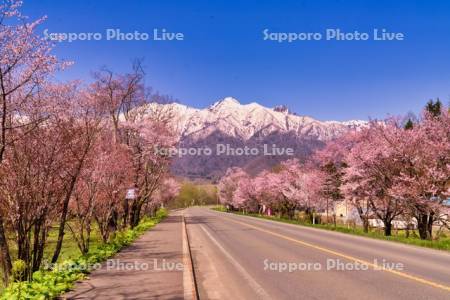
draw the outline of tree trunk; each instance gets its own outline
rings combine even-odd
[[[18,249],[17,254],[17,259],[20,260],[24,261],[26,265],[26,268],[23,273],[22,273],[20,278],[15,278],[15,280],[23,281],[28,279],[31,272],[32,264],[30,256],[30,242],[31,232],[25,232],[24,226],[21,223],[18,228],[17,237],[17,245]],[[16,276],[18,275],[17,273]]]
[[[359,216],[363,223],[363,231],[366,233],[370,232],[369,231],[369,220],[368,211],[367,213],[368,207],[365,211],[362,206],[358,202],[357,209]]]
[[[68,205],[80,173],[83,167],[84,162],[89,152],[91,145],[92,141],[90,140],[87,145],[85,145],[84,151],[81,157],[78,161],[78,165],[76,167],[75,172],[72,176],[67,192],[64,199],[60,222],[59,227],[58,238],[55,250],[52,259],[51,263],[56,263],[59,257],[60,252],[62,247],[63,239],[65,231],[65,227],[68,211]]]
[[[65,231],[65,227],[68,211],[68,207],[70,199],[76,183],[79,172],[81,169],[81,163],[78,169],[77,175],[72,177],[69,188],[66,194],[64,199],[60,222],[59,227],[57,244],[52,257],[51,263],[56,263],[59,257],[62,246]]]
[[[124,199],[123,204],[123,225],[122,223],[123,229],[125,229],[128,223],[129,212],[129,208],[128,199]]]
[[[433,236],[432,234],[434,221],[434,214],[435,213],[431,212],[428,219],[427,230],[427,234],[430,240],[432,240]]]
[[[429,236],[428,236],[425,223],[424,223],[423,220],[419,221],[418,222],[418,230],[420,239],[424,240],[429,239]],[[422,220],[422,217],[421,218]]]
[[[433,217],[428,214],[420,213],[416,216],[418,223],[418,228],[420,239],[425,240],[431,240],[432,236],[432,231]]]
[[[9,249],[6,237],[4,227],[3,217],[0,214],[0,253],[3,271],[3,281],[5,285],[8,283],[11,272],[12,266],[11,259],[9,251]]]
[[[363,216],[361,217],[363,224],[363,229],[364,233],[368,233],[369,231],[369,220],[367,216]]]
[[[88,220],[88,222],[86,228],[86,253],[90,252],[89,251],[90,246],[91,232],[91,220]]]
[[[133,201],[130,209],[129,224],[131,228],[134,228],[135,220],[135,212],[137,209],[137,199],[136,199],[134,200]]]
[[[152,217],[156,217],[156,212],[158,211],[158,207],[154,205],[153,204],[150,210],[150,216]]]
[[[108,221],[108,231],[114,233],[117,229],[118,214],[117,214],[116,210],[113,210],[110,217]]]
[[[137,199],[133,204],[131,208],[131,213],[130,224],[131,228],[133,228],[137,226],[139,224],[140,220],[140,215],[142,207],[142,205]]]
[[[31,272],[33,272],[39,269],[40,264],[39,257],[39,252],[41,244],[40,238],[41,240],[42,221],[40,220],[34,225],[33,242],[33,249],[31,267]]]
[[[384,235],[387,236],[391,236],[392,232],[392,224],[390,220],[388,221],[384,221]]]
[[[36,257],[36,267],[37,268],[33,269],[33,272],[38,270],[40,267],[44,254],[45,243],[47,238],[47,229],[44,224],[43,228],[41,228],[41,238],[39,242],[38,253],[37,251]]]

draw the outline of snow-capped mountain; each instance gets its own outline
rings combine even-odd
[[[331,121],[319,121],[307,116],[302,116],[292,113],[284,106],[278,106],[274,108],[267,108],[257,103],[243,104],[231,97],[227,97],[204,109],[197,109],[178,103],[162,104],[152,103],[145,106],[145,115],[149,117],[154,113],[165,112],[170,115],[170,119],[180,141],[179,147],[200,149],[209,148],[213,149],[212,155],[187,155],[176,159],[174,163],[174,171],[179,175],[191,177],[204,177],[212,179],[219,177],[231,166],[242,166],[255,173],[278,163],[283,160],[295,157],[304,159],[326,142],[350,130],[356,130],[367,125],[367,121],[355,120],[345,122]],[[218,155],[214,151],[218,145],[228,145],[233,149],[248,147],[260,149],[260,155]],[[294,155],[266,155],[262,149],[264,145],[275,146],[279,148],[293,148]]]
[[[249,104],[242,104],[234,98],[227,97],[204,109],[198,109],[189,107],[179,103],[163,104],[152,103],[147,108],[150,112],[162,106],[173,114],[173,125],[181,139],[194,135],[204,136],[216,130],[220,131],[232,137],[236,137],[247,140],[258,135],[267,135],[274,132],[283,133],[292,132],[299,136],[312,138],[322,141],[327,141],[351,129],[357,129],[367,125],[367,121],[353,120],[344,122],[330,121],[322,122],[306,116],[301,116],[290,113],[286,107],[280,106],[273,108],[268,108],[254,102]]]

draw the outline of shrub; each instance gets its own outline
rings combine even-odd
[[[12,271],[11,269],[12,277],[12,281],[14,282],[23,280],[27,267],[25,261],[19,259],[15,261],[14,261],[12,265]]]
[[[42,269],[34,273],[30,282],[26,281],[12,282],[3,292],[1,299],[9,300],[30,299],[53,299],[72,288],[75,282],[84,279],[93,269],[95,265],[107,259],[115,254],[121,249],[132,243],[136,238],[162,220],[167,214],[166,209],[160,209],[157,213],[155,218],[143,218],[140,224],[133,229],[128,229],[117,233],[111,242],[104,244],[93,249],[87,254],[79,257],[73,260],[66,260],[56,265],[51,269]],[[21,278],[25,267],[25,262],[18,260],[13,263],[13,278]]]

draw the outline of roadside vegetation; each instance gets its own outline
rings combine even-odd
[[[450,134],[450,110],[438,100],[434,101],[430,100],[419,118],[391,118],[382,121],[374,120],[358,131],[352,131],[328,142],[305,161],[294,159],[285,161],[271,170],[264,171],[253,177],[240,168],[230,168],[218,184],[219,199],[228,209],[253,214],[276,216],[283,219],[294,220],[300,211],[311,224],[333,224],[334,230],[339,230],[337,223],[344,222],[351,227],[360,223],[364,234],[371,236],[370,227],[380,228],[387,239],[402,239],[391,237],[396,229],[404,229],[406,239],[412,231],[420,238],[420,243],[411,237],[412,243],[446,248],[449,240],[439,241],[444,237],[443,232],[450,229]]]
[[[442,232],[439,239],[431,240],[426,240],[420,239],[417,231],[413,230],[407,235],[405,230],[394,230],[392,236],[385,236],[382,228],[369,228],[369,232],[365,232],[362,226],[339,224],[313,224],[305,219],[300,217],[290,219],[285,217],[270,216],[253,213],[247,213],[240,211],[229,211],[225,206],[220,205],[211,209],[218,211],[231,213],[263,219],[309,227],[326,230],[334,231],[349,234],[384,240],[391,241],[428,248],[450,251],[450,231]]]
[[[184,181],[181,185],[178,195],[169,203],[168,202],[168,207],[173,208],[183,208],[191,206],[202,205],[218,205],[217,187],[212,184],[200,182]]]
[[[75,242],[69,239],[66,241],[65,246],[62,250],[60,259],[57,263],[52,265],[44,263],[41,269],[32,274],[32,280],[26,281],[21,280],[22,274],[26,269],[26,265],[24,261],[20,260],[13,261],[12,281],[3,292],[1,298],[6,300],[17,299],[52,299],[71,289],[76,281],[84,279],[100,263],[113,256],[124,247],[128,246],[143,233],[151,228],[162,220],[167,214],[166,210],[160,209],[154,217],[144,217],[136,227],[117,232],[107,243],[103,243],[99,231],[95,230],[96,235],[93,236],[91,249],[86,254],[81,254]]]
[[[62,61],[52,54],[54,44],[37,33],[45,18],[32,21],[21,13],[22,0],[2,1],[0,8],[0,266],[6,298],[47,299],[68,288],[71,282],[82,275],[79,271],[58,271],[60,264],[76,265],[100,261],[113,254],[158,220],[157,210],[178,195],[179,184],[169,173],[171,158],[155,150],[155,147],[171,147],[176,141],[167,123],[171,115],[169,111],[154,111],[151,115],[144,111],[151,103],[169,101],[169,97],[159,95],[144,83],[144,71],[140,61],[135,61],[129,73],[118,74],[105,67],[93,73],[92,81],[85,83],[80,81],[64,82],[54,80],[54,75],[69,67],[71,63]]]

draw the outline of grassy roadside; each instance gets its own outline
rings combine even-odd
[[[71,232],[67,232],[64,236],[60,255],[58,259],[58,263],[62,262],[69,259],[77,259],[80,255],[80,251],[75,240],[73,238]],[[56,225],[54,228],[50,229],[45,249],[44,250],[44,261],[50,261],[57,242],[58,234],[58,228]],[[90,240],[90,248],[95,249],[103,244],[100,234],[99,230],[94,222],[92,228]],[[14,260],[17,256],[17,250],[15,242],[15,237],[11,232],[8,237],[8,241],[10,249],[11,258]],[[1,281],[0,284],[0,295],[1,295],[5,287]],[[4,276],[1,268],[0,267],[0,279]],[[73,221],[68,221],[69,224]]]
[[[75,242],[68,237],[62,252],[62,257],[59,263],[50,270],[41,269],[33,274],[33,280],[30,282],[14,282],[4,289],[1,295],[1,299],[53,299],[65,292],[71,289],[76,281],[84,279],[90,272],[95,267],[100,263],[113,256],[123,248],[129,245],[142,234],[154,226],[167,216],[167,210],[161,210],[157,212],[156,217],[143,219],[140,224],[133,229],[129,229],[117,233],[113,239],[107,244],[102,244],[99,237],[96,239],[87,255],[80,255]]]
[[[280,218],[273,216],[268,216],[251,213],[233,212],[227,211],[224,207],[219,206],[211,209],[218,211],[232,213],[240,215],[286,223],[332,231],[361,236],[377,239],[397,242],[412,245],[429,248],[447,251],[450,251],[450,237],[444,235],[438,240],[422,240],[418,237],[414,237],[414,233],[410,237],[406,237],[404,231],[393,231],[393,235],[388,237],[384,236],[383,232],[378,230],[372,230],[367,233],[365,233],[361,227],[348,227],[337,223],[336,227],[332,224],[313,224],[294,219],[290,220],[285,218]]]

